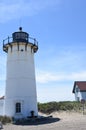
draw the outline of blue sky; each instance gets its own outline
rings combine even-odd
[[[72,94],[72,90],[74,83],[74,81],[80,80],[80,81],[84,80],[85,82],[86,78],[86,24],[86,0],[44,0],[46,1],[40,0],[11,0],[13,1],[7,0],[0,0],[0,95],[3,95],[5,90],[6,72],[6,54],[2,49],[2,42],[6,37],[11,36],[12,33],[18,30],[19,26],[22,26],[24,31],[29,32],[30,36],[35,37],[38,41],[39,45],[39,49],[37,53],[35,55],[35,64],[36,78],[37,92],[38,102],[60,101],[69,100],[74,100],[74,95]]]

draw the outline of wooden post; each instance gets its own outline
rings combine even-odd
[[[84,114],[84,108],[85,100],[83,99],[82,98],[81,102],[83,106],[83,116]]]

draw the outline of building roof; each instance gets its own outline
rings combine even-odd
[[[6,96],[2,96],[1,98],[0,96],[0,100],[4,99],[5,97]]]
[[[76,81],[74,82],[73,93],[75,93],[75,89],[76,85],[78,86],[81,92],[84,91],[86,91],[86,81]]]

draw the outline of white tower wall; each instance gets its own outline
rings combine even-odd
[[[8,48],[7,59],[7,72],[6,83],[5,100],[5,108],[4,115],[10,116],[13,117],[20,118],[24,117],[31,116],[31,111],[34,111],[34,116],[36,116],[38,115],[37,102],[36,87],[35,74],[34,57],[34,51],[32,47],[33,44],[29,43],[27,45],[25,50],[25,47],[26,43],[24,42],[18,42],[20,43],[15,42],[11,44],[13,45],[11,47],[8,43],[6,47]],[[20,103],[21,105],[21,112],[16,112],[16,103]]]

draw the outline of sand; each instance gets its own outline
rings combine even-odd
[[[68,112],[54,112],[52,113],[53,117],[53,118],[50,117],[49,119],[44,121],[40,123],[36,123],[35,125],[35,123],[27,125],[18,125],[8,124],[3,126],[3,130],[86,130],[86,115],[81,114],[83,113]]]

